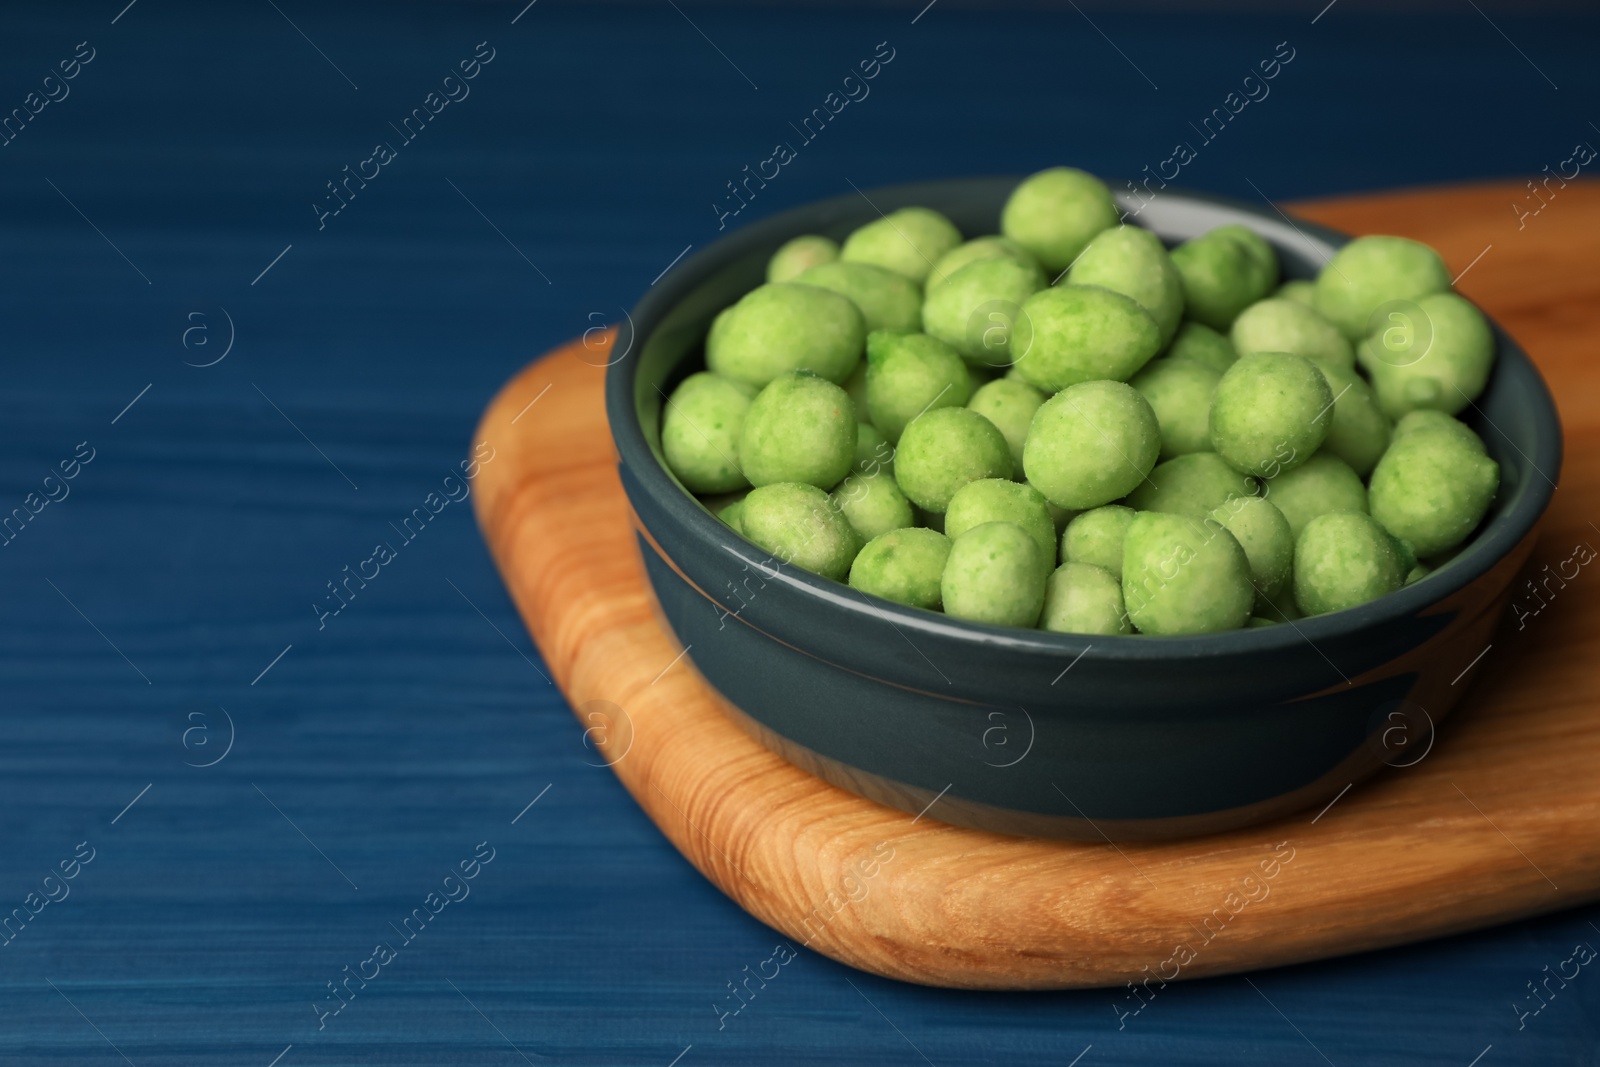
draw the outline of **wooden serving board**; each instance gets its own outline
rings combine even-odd
[[[529,366],[493,402],[478,433],[506,457],[483,469],[475,496],[480,524],[519,609],[591,740],[641,806],[687,858],[739,905],[789,938],[863,970],[929,985],[1017,989],[1157,983],[1333,956],[1470,929],[1600,898],[1600,566],[1578,565],[1600,541],[1600,359],[1600,184],[1570,184],[1518,228],[1523,186],[1503,183],[1298,204],[1298,214],[1352,232],[1405,234],[1434,244],[1461,278],[1460,286],[1524,344],[1551,384],[1566,426],[1566,466],[1530,569],[1561,566],[1567,575],[1494,638],[1474,687],[1421,761],[1360,786],[1328,807],[1254,829],[1193,840],[1119,846],[1016,838],[940,824],[937,808],[916,819],[835,788],[776,757],[736,725],[656,615],[617,475],[601,399],[606,342],[574,343]]]

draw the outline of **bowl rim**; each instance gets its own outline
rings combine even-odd
[[[1421,614],[1472,584],[1516,548],[1535,528],[1552,498],[1562,462],[1563,438],[1558,414],[1547,383],[1521,347],[1485,312],[1497,345],[1494,375],[1522,372],[1530,379],[1536,431],[1533,455],[1524,455],[1534,475],[1525,479],[1512,506],[1489,523],[1448,565],[1401,589],[1355,607],[1276,625],[1188,635],[1111,635],[1062,633],[968,621],[876,597],[839,582],[773,560],[771,555],[732,531],[683,488],[657,458],[635,413],[634,383],[641,360],[627,358],[691,289],[717,270],[762,248],[816,229],[826,217],[859,213],[859,205],[888,201],[897,206],[943,190],[953,192],[976,185],[1020,182],[1024,176],[990,175],[897,184],[808,202],[735,229],[682,261],[649,288],[619,326],[613,344],[623,352],[606,365],[605,405],[619,464],[631,474],[638,489],[688,531],[739,565],[773,568],[762,576],[863,622],[888,622],[900,629],[933,638],[1060,657],[1079,657],[1094,647],[1100,659],[1148,661],[1184,660],[1271,651],[1346,637],[1375,626]],[[1282,232],[1280,219],[1321,255],[1351,241],[1351,236],[1322,225],[1236,199],[1173,187],[1162,189],[1160,198],[1225,210]],[[1123,193],[1115,198],[1127,212],[1141,202]],[[1513,450],[1522,451],[1501,431]]]

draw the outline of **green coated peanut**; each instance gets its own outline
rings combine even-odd
[[[795,372],[774,380],[757,394],[746,415],[739,443],[739,458],[745,475],[753,486],[791,482],[801,482],[829,490],[848,474],[854,461],[858,436],[856,415],[846,391],[827,380],[807,372]]]
[[[1211,450],[1209,415],[1213,395],[1222,373],[1203,363],[1186,359],[1167,357],[1154,360],[1130,380],[1129,384],[1144,396],[1156,414],[1161,433],[1161,458],[1168,459],[1184,454]]]
[[[660,439],[668,467],[686,488],[695,493],[720,493],[741,489],[749,484],[737,458],[740,436],[756,391],[749,386],[708,372],[700,372],[689,376],[674,390],[664,409]]]
[[[970,240],[948,252],[936,262],[927,282],[930,287],[947,279],[958,270],[969,263],[992,258],[1005,258],[1041,272],[1037,259],[1017,242],[1003,236],[985,236]]]
[[[1139,485],[1154,466],[1160,450],[1159,424],[1148,402],[1128,384],[1112,381],[1090,381],[1067,387],[1045,402],[1036,412],[1024,447],[1024,470],[1028,481],[1058,507],[1076,510],[1092,508],[1117,500]]]
[[[1315,308],[1315,285],[1314,281],[1303,279],[1292,279],[1282,283],[1273,295],[1280,299],[1292,300]]]
[[[1062,534],[1060,555],[1062,562],[1076,562],[1097,566],[1107,571],[1120,580],[1122,573],[1124,543],[1128,529],[1136,512],[1131,508],[1113,503],[1082,512],[1070,520]]]
[[[1238,541],[1247,558],[1256,595],[1254,610],[1269,617],[1289,595],[1294,559],[1295,535],[1286,517],[1269,499],[1249,496],[1231,499],[1211,512],[1210,519],[1224,526]]]
[[[1356,238],[1341,248],[1324,267],[1315,281],[1315,302],[1317,310],[1354,342],[1370,332],[1373,314],[1389,302],[1414,301],[1431,294],[1447,291],[1451,284],[1450,275],[1439,255],[1425,244],[1399,237],[1376,235]]]
[[[1045,270],[1054,274],[1067,268],[1098,233],[1119,223],[1120,212],[1105,184],[1091,174],[1073,168],[1057,167],[1031,175],[1017,186],[1002,209],[1001,228],[1004,235],[1021,245],[1034,255]]]
[[[983,384],[974,393],[966,406],[992,421],[1005,438],[1013,458],[1013,477],[1023,478],[1022,456],[1028,430],[1034,415],[1045,400],[1044,394],[1022,381],[1003,378]]]
[[[1410,433],[1423,430],[1441,430],[1455,435],[1481,453],[1486,451],[1481,438],[1456,417],[1434,409],[1418,409],[1402,416],[1394,426],[1392,437],[1395,441]]]
[[[948,345],[926,334],[878,331],[867,335],[867,411],[873,423],[889,442],[898,442],[907,424],[923,412],[938,408],[964,406],[969,398],[969,373],[961,357]]]
[[[1015,362],[1011,341],[1018,328],[1021,307],[1031,294],[1043,288],[1046,281],[1036,266],[1001,257],[976,260],[957,269],[942,282],[929,287],[924,298],[922,317],[925,332],[951,346],[970,362],[981,366],[1006,367]]]
[[[1309,521],[1319,515],[1334,512],[1368,513],[1368,492],[1359,475],[1343,460],[1323,450],[1298,467],[1282,472],[1264,483],[1264,494],[1283,514],[1297,538]]]
[[[1284,352],[1296,354],[1320,364],[1336,364],[1346,368],[1354,368],[1356,355],[1350,343],[1335,326],[1306,304],[1291,300],[1270,298],[1255,303],[1244,309],[1233,322],[1229,337],[1239,355],[1257,352]]]
[[[754,488],[745,498],[740,513],[741,531],[746,538],[781,561],[828,578],[844,580],[861,545],[860,538],[826,492],[814,486],[800,483],[775,483]]]
[[[1039,623],[1041,629],[1054,632],[1115,635],[1133,633],[1125,608],[1119,579],[1107,570],[1090,564],[1067,562],[1055,570],[1047,581],[1044,604]]]
[[[798,275],[815,266],[836,261],[839,256],[840,248],[837,242],[824,236],[811,234],[798,236],[784,243],[773,255],[767,265],[766,282],[782,282],[794,280]]]
[[[1219,375],[1226,372],[1239,358],[1229,338],[1210,327],[1194,321],[1186,321],[1179,328],[1167,350],[1165,358],[1176,360],[1181,359],[1197,362],[1217,371]]]
[[[866,332],[862,315],[851,300],[825,289],[788,282],[759,286],[715,318],[706,341],[706,359],[708,370],[759,388],[785,373],[806,369],[838,384],[847,380],[859,363]]]
[[[866,474],[850,473],[831,494],[834,503],[863,541],[868,541],[887,531],[913,526],[914,520],[911,505],[889,473]]]
[[[941,580],[951,545],[950,540],[942,534],[930,529],[907,527],[880,534],[865,545],[854,559],[849,572],[849,584],[860,591],[909,606],[938,611],[941,605]]]
[[[1353,607],[1400,589],[1406,573],[1391,536],[1367,514],[1352,512],[1328,512],[1309,521],[1296,538],[1294,577],[1294,594],[1297,605],[1308,617]]]
[[[955,540],[968,530],[992,522],[1010,522],[1021,527],[1033,537],[1039,549],[1039,561],[1046,572],[1054,568],[1056,553],[1056,528],[1044,496],[1031,486],[1006,479],[983,479],[966,484],[953,495],[944,516],[944,534]]]
[[[991,478],[1009,478],[1013,464],[1004,436],[988,419],[964,407],[935,408],[912,420],[901,436],[896,452],[895,477],[904,494],[920,508],[942,516],[955,492],[970,482]]]
[[[991,624],[1027,627],[1035,626],[1043,606],[1047,569],[1042,561],[1037,543],[1024,528],[1009,522],[991,522],[972,528],[953,539],[940,583],[944,612],[954,617]]]
[[[1213,451],[1190,453],[1162,462],[1150,471],[1148,476],[1127,495],[1127,505],[1137,510],[1179,514],[1202,520],[1233,498],[1254,496],[1258,490],[1257,479],[1239,472]]]
[[[840,255],[842,261],[867,263],[893,271],[921,284],[927,279],[936,261],[963,242],[960,232],[945,216],[928,208],[907,206],[864,225],[851,233],[844,242]]]
[[[824,288],[850,299],[861,313],[867,330],[917,331],[921,329],[922,292],[917,284],[903,275],[866,263],[838,261],[812,267],[794,278],[793,282]]]
[[[1035,292],[1022,305],[1020,319],[1010,349],[1015,359],[1018,378],[1048,393],[1082,382],[1104,380],[1125,381],[1134,375],[1159,351],[1162,342],[1156,320],[1132,298],[1099,286],[1066,284]]]
[[[1241,311],[1270,293],[1278,281],[1277,255],[1259,235],[1239,224],[1229,224],[1182,243],[1171,252],[1171,260],[1182,278],[1187,316],[1218,331],[1227,330]]]
[[[1130,297],[1150,314],[1157,324],[1161,344],[1165,345],[1173,336],[1183,315],[1185,299],[1182,280],[1161,240],[1149,230],[1124,225],[1105,230],[1092,239],[1069,269],[1065,281],[1071,284],[1101,286]]]
[[[1221,378],[1214,393],[1210,415],[1210,432],[1213,449],[1240,472],[1271,478],[1306,461],[1324,441],[1331,421],[1334,397],[1318,367],[1302,357],[1283,353],[1255,353],[1242,356]]]
[[[1438,425],[1415,425],[1398,434],[1372,473],[1368,492],[1372,516],[1390,533],[1407,541],[1420,559],[1435,557],[1460,545],[1487,513],[1499,484],[1499,467],[1463,424],[1459,430]]]
[[[1449,291],[1418,298],[1410,308],[1390,312],[1391,325],[1374,330],[1358,347],[1358,359],[1371,378],[1381,409],[1395,419],[1413,410],[1432,409],[1455,415],[1483,392],[1495,357],[1495,339],[1483,314],[1467,300]]]
[[[1157,512],[1141,512],[1132,519],[1125,539],[1122,578],[1124,600],[1131,622],[1141,633],[1163,635],[1206,633],[1242,628],[1250,616],[1256,593],[1247,556],[1231,532],[1214,523],[1208,525],[1188,516]]]
[[[1367,477],[1391,441],[1391,425],[1389,419],[1380,409],[1372,388],[1355,370],[1337,364],[1317,363],[1335,398],[1332,419],[1321,449],[1342,459],[1360,476]]]

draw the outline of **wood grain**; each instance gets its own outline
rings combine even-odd
[[[689,860],[742,907],[792,940],[864,970],[920,983],[977,988],[1060,988],[1174,980],[1302,961],[1427,938],[1551,910],[1600,896],[1600,716],[1600,672],[1600,567],[1586,567],[1538,611],[1497,634],[1476,683],[1425,760],[1354,790],[1328,809],[1259,828],[1189,841],[1117,846],[1013,838],[916,819],[841,791],[780,760],[732,723],[653,612],[601,406],[605,345],[564,347],[521,373],[493,402],[478,433],[508,458],[483,469],[476,497],[480,524],[528,627],[591,737],[640,805]],[[1600,186],[1572,183],[1518,228],[1516,184],[1475,185],[1299,204],[1298,214],[1352,232],[1400,233],[1432,243],[1461,277],[1460,286],[1523,343],[1552,386],[1566,427],[1567,463],[1530,569],[1568,559],[1580,543],[1600,544],[1600,364],[1591,356],[1600,314]]]

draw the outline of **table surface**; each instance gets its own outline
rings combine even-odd
[[[0,17],[0,107],[25,109],[0,148],[0,304],[7,326],[0,417],[0,506],[36,511],[1,548],[0,916],[22,909],[0,937],[0,1061],[7,1064],[676,1063],[1393,1063],[1600,1062],[1600,979],[1580,972],[1535,1013],[1530,992],[1586,942],[1600,947],[1600,909],[1588,908],[1411,948],[1169,988],[1119,1032],[1113,992],[963,995],[865,977],[805,951],[721,1029],[713,1003],[772,953],[776,935],[739,911],[680,858],[594,757],[519,625],[451,477],[489,394],[533,355],[614,318],[684,250],[715,240],[727,187],[876,51],[894,58],[727,226],[828,194],[926,176],[1023,171],[1063,161],[1130,178],[1194,141],[1182,184],[1248,198],[1280,199],[1556,169],[1594,129],[1596,21],[1476,13],[1384,18],[1317,4],[1265,15],[979,12],[938,5],[860,11],[535,5],[214,6],[117,2],[13,8]],[[1208,143],[1192,130],[1260,61],[1293,51],[1268,90]],[[364,566],[379,541],[399,548],[335,615],[329,585]],[[457,96],[407,140],[395,127],[446,92]],[[489,58],[469,83],[443,81],[473,54]],[[334,200],[326,184],[358,170],[370,179]],[[1561,225],[1559,192],[1528,225]]]

